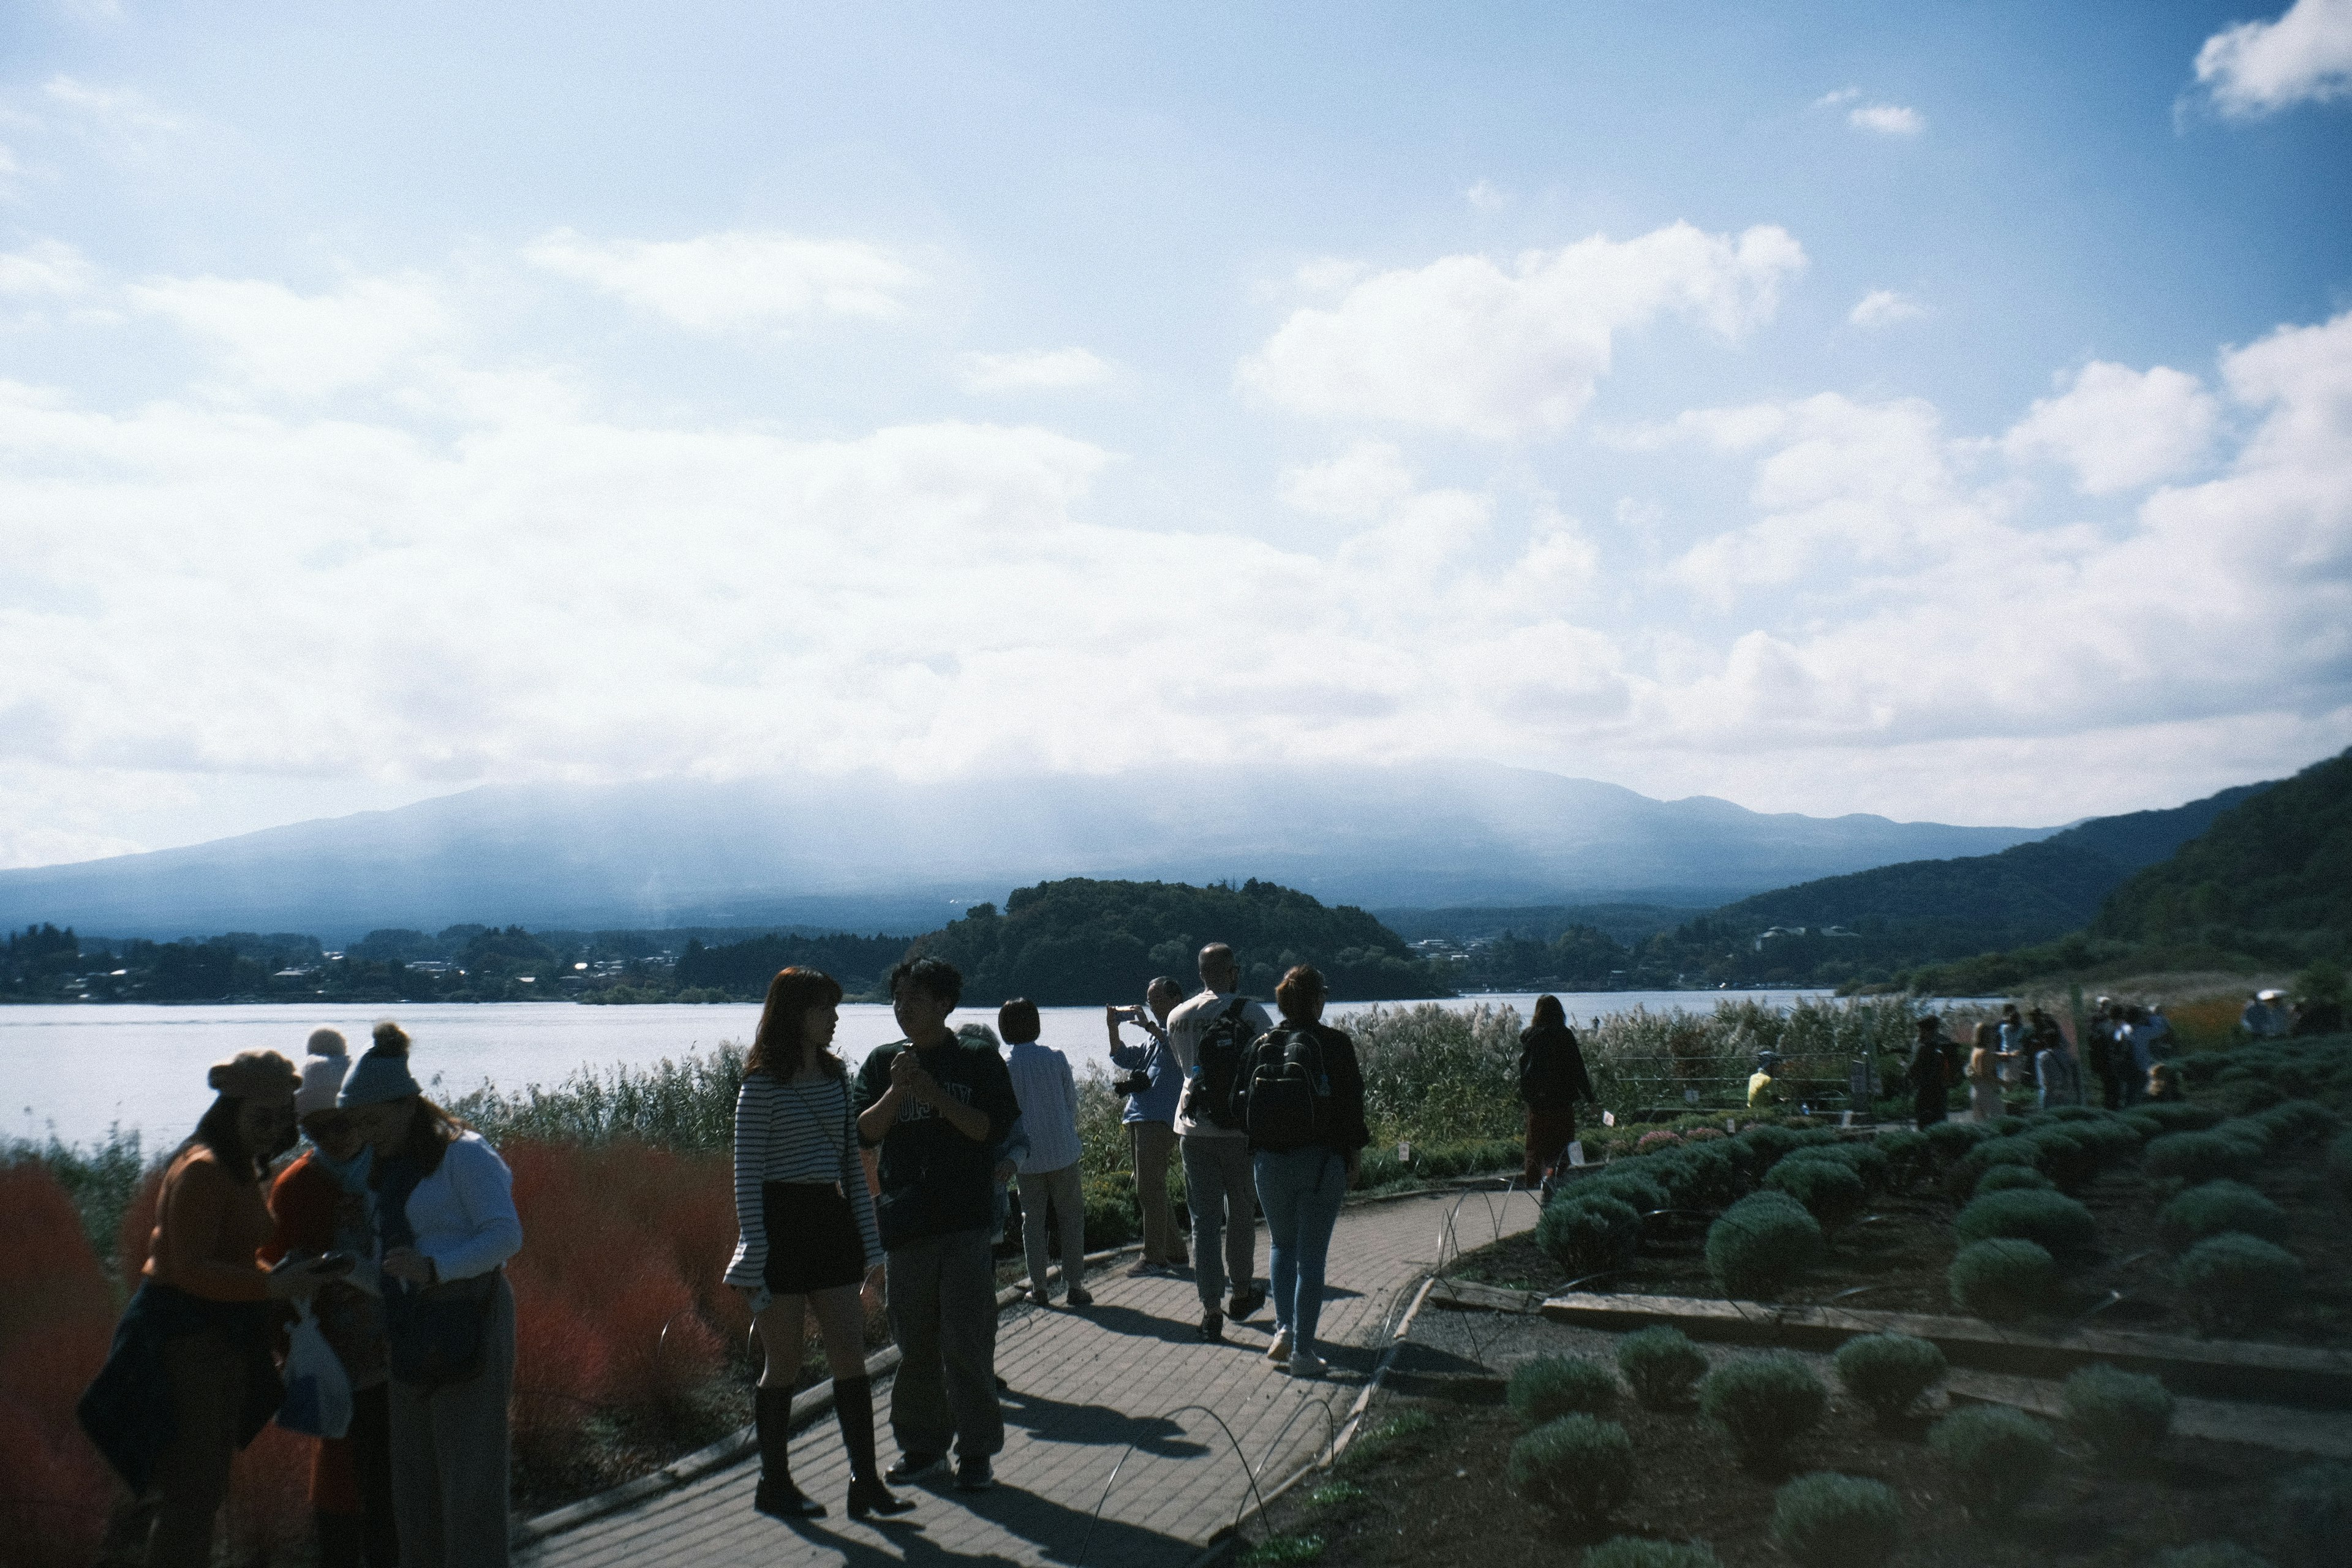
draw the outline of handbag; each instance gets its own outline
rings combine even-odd
[[[289,1331],[289,1346],[282,1371],[285,1394],[276,1416],[277,1424],[290,1431],[328,1439],[342,1438],[347,1432],[352,1411],[352,1393],[345,1367],[328,1342],[309,1302],[299,1307],[299,1316]]]
[[[425,1288],[387,1290],[385,1303],[388,1369],[393,1379],[425,1391],[469,1381],[480,1373],[485,1360],[486,1327],[502,1272],[495,1268],[487,1274]]]

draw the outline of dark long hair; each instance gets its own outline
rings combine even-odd
[[[200,1119],[194,1131],[174,1153],[174,1160],[196,1146],[205,1147],[227,1172],[240,1180],[259,1180],[266,1173],[270,1152],[250,1149],[244,1141],[237,1125],[245,1097],[220,1092]]]
[[[837,1006],[844,994],[839,984],[820,970],[793,965],[779,972],[771,981],[745,1068],[747,1074],[764,1071],[779,1079],[789,1079],[799,1071],[806,1056],[804,1021],[807,1013],[818,1007]],[[831,1051],[821,1052],[817,1067],[829,1077],[845,1078],[845,1062]]]
[[[1547,994],[1538,996],[1533,1006],[1531,1022],[1534,1026],[1566,1027],[1566,1020],[1563,1005],[1556,995]]]

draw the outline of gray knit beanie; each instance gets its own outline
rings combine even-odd
[[[378,1024],[373,1030],[374,1046],[361,1058],[342,1085],[337,1102],[343,1110],[420,1095],[422,1090],[406,1063],[409,1038],[397,1023],[388,1020]]]

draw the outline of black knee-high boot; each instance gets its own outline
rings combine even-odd
[[[792,1480],[789,1467],[792,1392],[786,1387],[756,1386],[755,1391],[755,1427],[761,1470],[755,1495],[756,1510],[780,1518],[817,1518],[825,1515],[824,1508],[801,1492]]]
[[[871,1514],[893,1515],[911,1509],[914,1504],[889,1492],[878,1474],[870,1377],[861,1376],[850,1379],[835,1379],[835,1410],[853,1474],[846,1508],[851,1517],[862,1519]]]

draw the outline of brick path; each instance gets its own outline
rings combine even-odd
[[[822,1415],[793,1442],[793,1478],[831,1510],[828,1519],[794,1526],[753,1513],[750,1504],[757,1465],[746,1462],[539,1543],[518,1555],[529,1568],[656,1568],[661,1565],[922,1564],[947,1562],[1179,1568],[1231,1521],[1250,1493],[1240,1461],[1215,1421],[1186,1405],[1206,1405],[1225,1422],[1265,1489],[1311,1457],[1354,1403],[1420,1279],[1437,1262],[1449,1210],[1464,1250],[1530,1226],[1537,1214],[1531,1197],[1437,1193],[1349,1207],[1333,1237],[1321,1333],[1332,1374],[1322,1382],[1294,1382],[1265,1359],[1272,1311],[1229,1328],[1225,1344],[1203,1345],[1195,1337],[1199,1303],[1190,1279],[1129,1279],[1121,1267],[1088,1279],[1097,1303],[1087,1311],[1009,1310],[1000,1328],[998,1367],[1013,1390],[1004,1400],[1008,1446],[995,1462],[996,1489],[968,1498],[943,1478],[903,1490],[920,1506],[894,1521],[856,1523],[845,1515],[847,1468],[834,1419]],[[1108,1503],[1088,1541],[1090,1515],[1130,1443]],[[877,1410],[884,1463],[894,1457],[883,1396]],[[1263,1281],[1266,1254],[1262,1226],[1256,1258]]]

